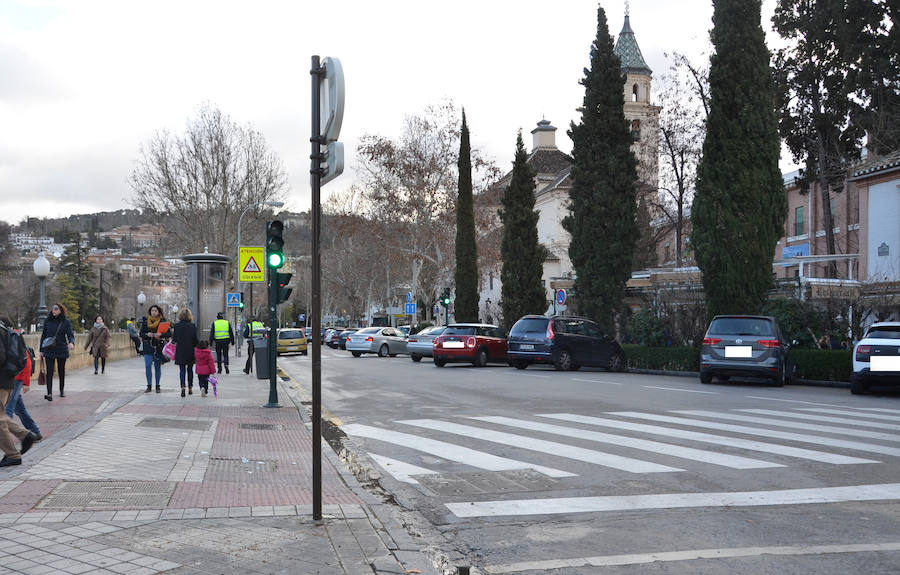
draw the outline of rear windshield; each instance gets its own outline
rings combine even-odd
[[[298,330],[290,330],[284,331],[279,333],[279,339],[296,339],[305,337],[302,331]]]
[[[774,336],[775,336],[775,328],[774,324],[771,320],[760,318],[739,318],[731,317],[729,318],[717,318],[713,320],[708,331],[709,334],[726,335]]]
[[[517,321],[510,332],[511,337],[513,335],[528,333],[546,333],[549,318],[524,318]]]
[[[442,335],[475,335],[476,331],[476,327],[469,327],[461,326],[459,327],[448,327]]]
[[[383,328],[379,327],[371,327],[367,328],[364,328],[354,332],[354,333],[363,334],[368,334],[380,332],[379,331]]]
[[[871,327],[866,336],[867,338],[886,339],[900,339],[900,327],[890,326]]]
[[[444,331],[445,327],[443,326],[432,326],[434,327],[429,327],[422,330],[415,335],[440,335]]]

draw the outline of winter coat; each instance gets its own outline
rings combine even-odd
[[[45,338],[52,337],[56,334],[55,344],[47,349],[39,350],[46,358],[50,359],[55,358],[69,358],[69,343],[74,344],[75,340],[72,326],[69,320],[61,316],[55,317],[51,314],[45,320],[42,333],[39,341],[43,342]]]
[[[176,365],[191,365],[194,361],[194,350],[198,342],[198,334],[196,324],[186,321],[180,321],[173,327],[173,341],[176,346],[176,351],[174,361]]]
[[[99,327],[95,326],[91,328],[87,342],[84,347],[85,351],[90,348],[90,354],[95,358],[107,358],[110,339],[110,330],[104,325]]]
[[[217,368],[213,354],[210,349],[202,349],[196,348],[194,351],[194,357],[196,364],[195,372],[199,375],[210,375],[216,373]]]
[[[156,329],[150,330],[147,324],[146,316],[142,321],[140,331],[140,336],[142,343],[143,355],[152,355],[159,360],[163,360],[162,349],[168,339],[172,337],[171,329],[167,332],[161,335],[160,339],[151,338],[148,334],[156,332]],[[166,322],[165,318],[161,318],[161,323]]]

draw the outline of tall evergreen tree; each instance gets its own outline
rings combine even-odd
[[[772,281],[772,262],[776,243],[783,234],[787,200],[779,167],[780,145],[774,102],[773,81],[761,21],[760,0],[714,0],[713,28],[711,34],[714,51],[710,65],[710,108],[702,159],[697,168],[697,188],[692,211],[693,230],[691,239],[703,277],[708,314],[760,312]]]
[[[455,249],[456,255],[454,317],[456,321],[467,322],[477,322],[479,318],[478,309],[478,275],[473,193],[470,139],[465,113],[463,108],[458,163],[458,193],[456,219],[457,229]]]
[[[520,131],[517,138],[516,150],[510,182],[503,195],[500,216],[504,227],[501,248],[502,261],[501,280],[501,305],[504,326],[508,329],[521,317],[528,314],[543,314],[548,306],[545,289],[542,285],[543,263],[548,251],[538,242],[537,224],[539,215],[535,209],[535,173],[528,165],[522,136]]]
[[[570,214],[563,219],[563,226],[571,235],[569,254],[576,272],[575,291],[579,310],[599,323],[610,333],[614,331],[617,316],[623,311],[624,286],[632,271],[632,261],[639,232],[636,220],[637,162],[631,150],[633,140],[623,111],[625,79],[619,57],[615,54],[604,10],[598,6],[597,35],[590,52],[590,66],[581,82],[585,89],[581,121],[578,125],[572,124],[569,134],[573,142],[572,187],[570,191]]]
[[[84,318],[86,327],[89,320],[92,324],[94,317],[99,313],[97,277],[87,259],[87,253],[81,242],[81,238],[79,232],[72,232],[70,237],[71,245],[67,247],[61,259],[61,277],[58,283],[61,288],[61,298],[64,303],[77,302],[77,308],[73,310],[67,310],[67,316],[72,322],[73,326],[80,325],[77,321],[78,317]]]

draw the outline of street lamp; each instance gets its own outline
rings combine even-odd
[[[50,271],[50,263],[45,257],[43,252],[40,252],[33,264],[33,270],[35,274],[39,279],[40,288],[39,303],[39,307],[37,312],[38,322],[38,328],[42,329],[43,325],[48,313],[45,303],[45,281]]]
[[[172,306],[173,317],[177,319],[177,315],[179,310],[179,308],[176,303]]]
[[[142,290],[140,291],[137,297],[137,303],[139,304],[140,308],[140,317],[143,317],[143,308],[144,304],[146,301],[146,297]]]
[[[237,287],[237,292],[241,293],[240,270],[241,227],[243,216],[250,210],[262,206],[264,206],[280,208],[284,206],[284,202],[278,201],[265,201],[251,205],[244,209],[239,218],[237,229],[237,256],[235,260],[236,266],[235,284]],[[238,338],[236,354],[240,358],[241,347],[242,343],[240,330],[238,330]]]

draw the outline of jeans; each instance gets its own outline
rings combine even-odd
[[[182,388],[185,387],[185,379],[187,379],[187,384],[189,387],[193,387],[193,368],[194,364],[183,364],[179,365],[180,371],[180,384]]]
[[[14,414],[18,416],[22,422],[23,426],[36,435],[40,434],[39,428],[26,409],[21,393],[23,386],[22,382],[17,380],[15,384],[6,407],[6,412],[7,417],[12,418]]]
[[[151,366],[155,367],[155,381],[156,387],[159,387],[161,375],[161,361],[152,354],[145,354],[144,357],[147,385],[148,388],[151,387],[151,381],[152,373]]]

